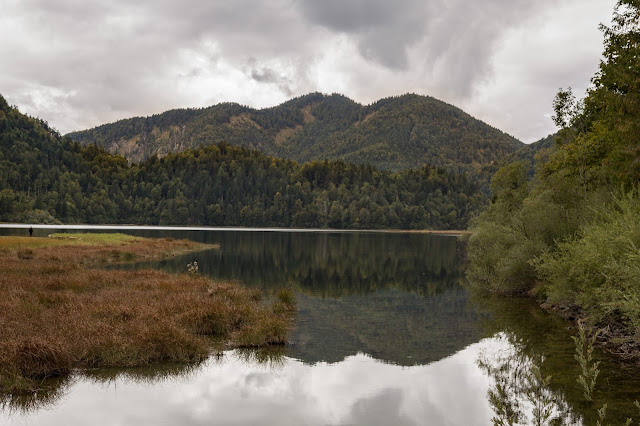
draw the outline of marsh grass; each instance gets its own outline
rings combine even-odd
[[[153,270],[128,271],[96,269],[97,265],[129,257],[129,252],[134,258],[166,256],[173,252],[199,248],[199,244],[181,241],[134,239],[109,236],[103,240],[91,234],[91,239],[74,239],[68,244],[59,244],[66,239],[25,238],[27,242],[0,238],[0,306],[0,393],[35,392],[44,379],[65,375],[73,369],[108,367],[141,367],[166,362],[196,363],[205,359],[215,347],[261,347],[284,344],[296,310],[288,297],[266,305],[258,292],[230,283],[217,283],[201,276],[175,275]],[[29,249],[34,253],[30,258],[20,257],[17,251]]]
[[[129,244],[144,241],[143,238],[133,236],[120,233],[105,234],[93,233],[54,233],[46,237],[2,236],[1,247],[8,249],[15,249],[26,248],[35,249],[43,247],[78,245],[96,245],[105,246]]]
[[[119,245],[125,243],[137,242],[146,240],[142,238],[120,233],[54,233],[49,235],[48,239],[60,240],[64,241],[66,246],[70,242],[85,245]]]

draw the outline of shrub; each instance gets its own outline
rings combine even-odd
[[[553,191],[544,191],[537,194],[530,194],[515,210],[511,202],[508,207],[500,202],[493,204],[488,211],[481,215],[472,228],[473,233],[468,237],[467,253],[469,261],[467,274],[473,286],[498,294],[513,294],[524,293],[532,290],[538,280],[537,273],[532,261],[545,252],[553,250],[556,241],[564,239],[576,229],[579,220],[576,206],[568,206],[561,200],[557,200]]]
[[[469,238],[468,248],[467,252],[470,263],[467,271],[467,275],[473,285],[493,293],[504,294],[515,294],[524,292],[530,289],[534,283],[534,269],[529,263],[530,259],[536,256],[541,249],[532,242],[521,238],[513,229],[490,222],[477,227]]]
[[[616,198],[615,202],[597,210],[596,219],[583,227],[576,237],[559,244],[556,252],[543,254],[535,264],[536,269],[546,283],[549,300],[554,303],[579,305],[594,323],[619,322],[629,328],[630,334],[636,334],[636,340],[640,340],[636,333],[640,327],[640,246],[640,201],[635,194]]]

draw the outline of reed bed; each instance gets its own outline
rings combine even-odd
[[[260,292],[230,283],[218,283],[198,275],[175,275],[153,270],[122,271],[94,268],[105,262],[132,258],[166,256],[173,252],[197,249],[199,245],[186,241],[138,239],[124,241],[90,244],[73,240],[67,244],[49,239],[25,238],[21,240],[0,238],[0,392],[35,391],[43,379],[67,374],[73,369],[93,367],[124,367],[145,366],[161,362],[192,362],[205,359],[213,349],[236,347],[261,347],[284,344],[293,321],[295,306],[290,293],[284,292],[271,304],[264,303]]]

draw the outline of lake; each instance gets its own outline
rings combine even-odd
[[[157,268],[177,273],[186,272],[186,264],[197,260],[200,274],[261,289],[269,297],[285,286],[295,291],[299,312],[289,346],[269,351],[230,351],[196,365],[163,365],[148,369],[109,369],[82,371],[43,386],[43,391],[35,395],[3,398],[0,425],[56,425],[79,424],[110,425],[207,424],[354,425],[487,425],[506,404],[520,414],[522,425],[532,418],[532,405],[526,397],[527,381],[538,368],[543,377],[552,376],[541,392],[553,399],[552,410],[568,424],[595,424],[596,409],[585,401],[576,379],[580,370],[574,358],[573,325],[542,310],[530,299],[489,298],[469,293],[464,273],[464,247],[455,236],[408,233],[222,229],[173,229],[116,227],[98,232],[124,232],[140,236],[182,238],[220,245],[216,248],[160,261],[110,266],[121,268]],[[627,416],[640,417],[632,402],[640,397],[640,371],[598,351],[600,366],[595,406],[608,402],[607,420],[615,424]],[[27,235],[24,227],[0,228],[2,235]],[[60,231],[36,226],[34,235],[41,236]]]

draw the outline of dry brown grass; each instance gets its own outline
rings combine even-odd
[[[217,283],[200,276],[175,275],[153,270],[122,271],[118,270],[88,269],[97,263],[127,258],[131,252],[136,257],[150,257],[195,247],[192,242],[139,239],[134,243],[120,245],[46,244],[34,241],[33,245],[4,244],[0,238],[0,374],[0,391],[9,392],[35,389],[41,379],[65,374],[73,368],[108,366],[139,366],[166,361],[189,362],[205,359],[215,343],[220,347],[257,347],[284,343],[293,319],[293,301],[290,296],[282,295],[270,306],[262,302],[260,293],[235,284]],[[24,255],[24,250],[30,250],[29,256]]]

